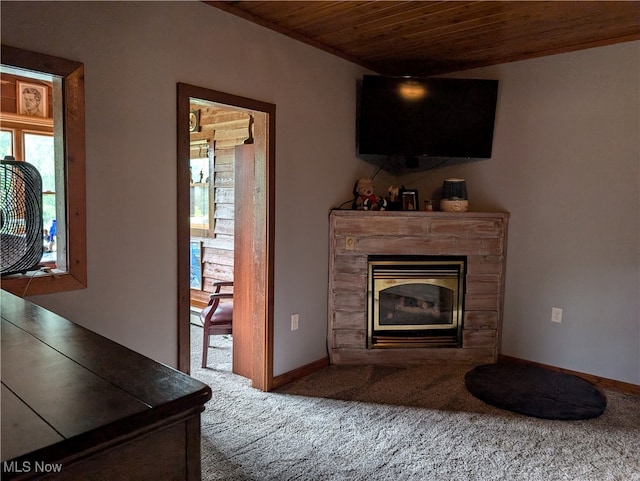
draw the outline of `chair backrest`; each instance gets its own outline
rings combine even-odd
[[[231,322],[233,315],[233,309],[232,305],[220,306],[221,300],[233,299],[233,292],[221,292],[222,287],[233,288],[233,281],[221,281],[213,283],[214,291],[210,296],[210,299],[207,307],[202,312],[201,317],[205,325],[205,327],[213,322]]]

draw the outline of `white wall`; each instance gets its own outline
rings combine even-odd
[[[469,71],[457,75],[472,78],[494,78],[500,80],[493,155],[490,159],[404,176],[402,180],[408,188],[418,188],[422,197],[437,197],[437,190],[445,178],[459,176],[466,177],[472,210],[497,210],[511,212],[509,234],[502,353],[508,355],[636,384],[640,384],[640,42],[632,42]],[[559,324],[550,323],[552,306],[563,308],[563,322]]]
[[[2,2],[2,43],[85,62],[86,102],[88,265],[89,286],[86,290],[43,296],[32,300],[129,347],[173,366],[177,362],[176,199],[176,82],[183,82],[277,104],[276,147],[275,340],[274,370],[277,375],[326,356],[328,239],[328,211],[346,199],[356,178],[371,172],[371,166],[355,158],[355,86],[364,69],[199,2]],[[300,330],[290,332],[290,314],[300,313]]]
[[[280,374],[326,356],[328,239],[328,210],[350,199],[353,181],[376,170],[355,157],[355,85],[363,69],[198,2],[2,2],[1,33],[3,43],[85,62],[86,77],[89,288],[85,290],[34,298],[44,306],[136,350],[171,365],[176,365],[176,291],[175,126],[176,82],[184,82],[277,104],[275,310],[274,374]],[[405,185],[420,189],[422,198],[452,175],[466,176],[473,209],[511,211],[503,353],[627,382],[640,383],[640,312],[639,87],[638,41],[467,72],[463,76],[484,76],[501,80],[493,159],[403,177]],[[552,306],[565,308],[563,324],[549,323]],[[290,314],[300,313],[300,330],[290,332]],[[382,172],[376,182],[381,195],[390,181]]]

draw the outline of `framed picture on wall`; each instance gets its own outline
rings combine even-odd
[[[402,194],[402,200],[403,210],[418,210],[418,194],[417,190],[405,190]]]
[[[190,241],[190,288],[200,290],[202,289],[202,264],[201,259],[202,241]]]
[[[48,90],[46,85],[17,81],[16,86],[16,94],[18,114],[23,115],[27,115],[41,117],[47,117],[48,97]]]

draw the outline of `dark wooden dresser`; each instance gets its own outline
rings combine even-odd
[[[211,389],[206,385],[176,370],[147,358],[38,306],[1,290],[1,439],[2,479],[111,480],[201,480],[200,415],[211,396]]]

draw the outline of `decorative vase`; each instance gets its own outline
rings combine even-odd
[[[457,178],[450,178],[443,181],[442,198],[440,202],[440,210],[447,212],[464,212],[468,211],[469,204],[466,183],[465,179]]]

